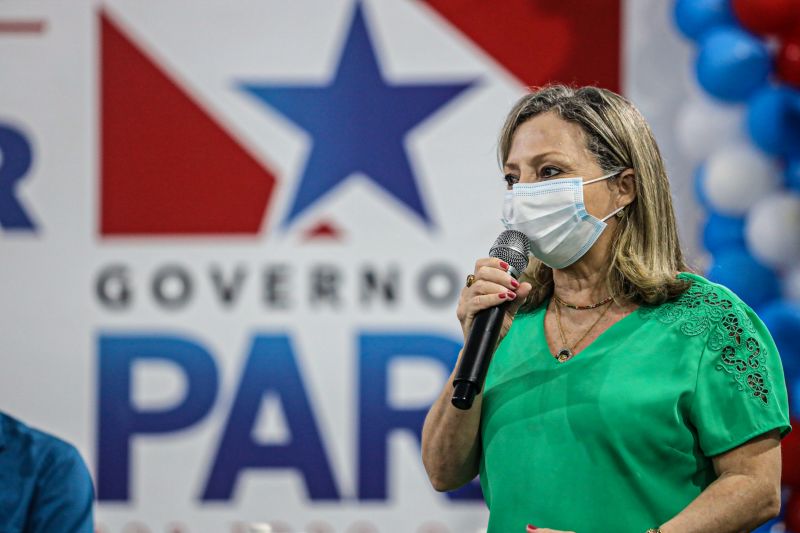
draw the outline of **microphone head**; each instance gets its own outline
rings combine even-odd
[[[518,278],[527,267],[529,261],[530,243],[528,237],[522,232],[515,230],[506,230],[499,235],[490,249],[489,256],[500,259],[510,265],[509,272],[514,278]]]

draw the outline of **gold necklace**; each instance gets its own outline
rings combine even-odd
[[[559,351],[554,357],[556,358],[557,362],[562,363],[570,359],[575,355],[573,351],[588,334],[599,322],[603,318],[610,308],[609,304],[604,310],[580,338],[569,348],[562,326],[561,321],[560,309],[558,304],[554,303],[556,314],[557,324],[563,347]]]
[[[597,303],[583,306],[568,303],[563,300],[555,294],[553,294],[556,301],[560,304],[566,307],[576,310],[591,310],[606,304],[613,300],[613,296],[610,296],[601,301]]]

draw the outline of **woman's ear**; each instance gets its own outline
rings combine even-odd
[[[637,192],[636,187],[636,177],[634,169],[627,169],[620,173],[612,183],[616,186],[617,196],[617,205],[622,206],[626,206],[633,202],[636,197]]]

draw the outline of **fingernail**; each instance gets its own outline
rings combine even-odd
[[[510,299],[514,299],[516,296],[516,294],[512,292],[508,292],[507,295],[508,298]]]
[[[503,270],[508,270],[509,266],[508,263],[505,262],[501,260],[499,264],[500,264],[501,268],[505,269]]]
[[[529,531],[533,531],[539,528],[530,524],[527,525],[527,530]]]
[[[502,293],[498,294],[498,296],[500,299],[505,299],[506,297],[506,293]]]
[[[512,279],[511,282],[512,287],[517,288],[518,288],[520,284],[516,280]]]

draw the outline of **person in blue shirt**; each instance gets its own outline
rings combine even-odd
[[[4,533],[93,533],[93,508],[94,492],[91,477],[78,451],[70,444],[51,435],[29,427],[20,421],[0,412],[0,530]]]

